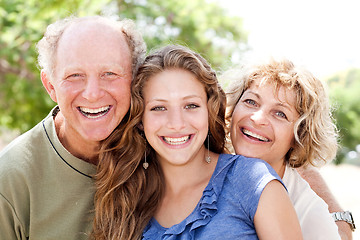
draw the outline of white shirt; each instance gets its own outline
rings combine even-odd
[[[283,178],[282,179],[288,191],[291,200],[298,216],[302,231],[304,240],[336,240],[340,239],[337,226],[328,210],[328,205],[312,190],[307,182],[300,176],[296,170],[288,166],[286,166]]]

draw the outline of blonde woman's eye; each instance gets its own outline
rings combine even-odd
[[[250,99],[245,99],[244,101],[246,104],[256,106],[256,102],[254,100]]]
[[[286,114],[280,111],[279,111],[275,113],[277,114],[276,115],[281,118],[283,118],[287,120],[287,118]]]

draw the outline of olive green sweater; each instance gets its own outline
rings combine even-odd
[[[49,240],[76,240],[87,239],[91,231],[93,212],[94,183],[91,177],[96,171],[95,166],[71,155],[61,144],[56,134],[51,112],[46,118],[32,129],[20,136],[8,145],[0,154],[0,240],[20,239]]]

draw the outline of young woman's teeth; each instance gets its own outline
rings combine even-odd
[[[78,108],[82,114],[86,117],[91,119],[98,118],[105,115],[109,110],[110,108],[110,106],[106,106],[104,107],[93,109],[89,108],[81,107]]]
[[[270,140],[262,136],[257,134],[245,129],[244,128],[242,132],[244,133],[244,134],[257,139],[261,141],[267,142]]]
[[[183,136],[185,137],[177,138],[163,137],[164,141],[167,143],[171,145],[178,145],[182,144],[186,142],[190,139],[190,136]]]

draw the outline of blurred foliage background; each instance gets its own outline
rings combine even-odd
[[[231,16],[220,6],[219,2],[206,0],[74,0],[0,0],[0,127],[0,136],[4,129],[16,130],[20,133],[27,131],[46,116],[55,103],[51,101],[41,83],[37,66],[37,54],[35,50],[35,45],[41,38],[47,26],[54,21],[71,15],[82,16],[98,14],[112,16],[118,18],[129,18],[135,21],[147,44],[148,50],[169,43],[176,43],[186,45],[204,56],[219,73],[234,63],[234,57],[241,60],[241,55],[248,50],[247,39],[247,34],[243,27],[242,18]],[[356,149],[360,150],[359,146],[360,140],[360,96],[357,92],[360,88],[360,69],[349,69],[348,71],[339,73],[327,79],[329,86],[331,99],[334,106],[334,116],[341,135],[341,147],[335,163],[340,163],[346,160],[360,163]]]

